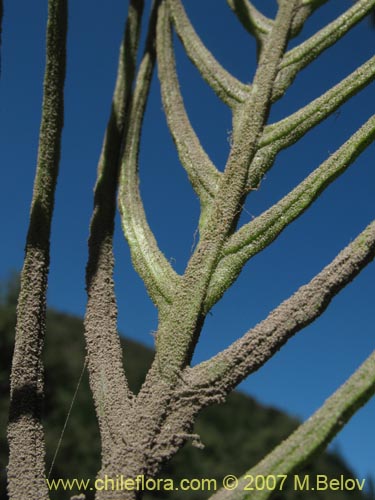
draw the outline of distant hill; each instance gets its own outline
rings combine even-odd
[[[201,437],[206,449],[199,450],[188,444],[177,455],[163,472],[163,476],[176,478],[216,478],[220,480],[227,474],[241,474],[260,459],[294,429],[299,422],[274,408],[262,406],[253,399],[236,391],[228,399],[226,404],[206,409],[200,416],[196,425],[196,431]],[[45,357],[46,373],[45,420],[47,450],[47,465],[50,464],[82,369],[84,356],[83,327],[81,319],[50,310],[48,314]],[[99,466],[99,437],[87,377],[85,372],[69,421],[52,475],[57,478],[94,478]],[[15,323],[15,310],[14,297],[9,296],[0,306],[0,500],[6,500],[5,483],[5,472],[7,449],[5,434],[7,416],[9,385],[9,375]],[[153,357],[153,351],[133,341],[122,339],[126,370],[131,388],[137,392]],[[303,473],[327,475],[332,478],[343,474],[347,477],[353,477],[353,473],[338,455],[326,453],[306,468]],[[297,492],[289,490],[275,496],[275,499],[332,500],[369,500],[370,496],[356,492]],[[200,491],[187,493],[175,491],[171,494],[161,492],[145,495],[145,499],[159,498],[199,500],[210,495]],[[71,494],[61,491],[51,494],[52,499],[60,500],[70,498]]]

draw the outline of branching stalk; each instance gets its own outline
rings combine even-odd
[[[276,141],[282,141],[282,149],[296,142],[304,134],[313,127],[335,111],[340,106],[374,80],[375,76],[375,57],[373,57],[366,62],[344,79],[321,96],[288,117],[280,121],[267,126],[260,142],[260,147],[264,147]],[[314,111],[317,116],[313,117]]]
[[[373,57],[365,63],[338,84],[329,90],[321,96],[288,117],[280,121],[267,126],[261,139],[259,144],[260,148],[255,157],[252,165],[250,169],[246,188],[250,189],[258,185],[264,175],[272,166],[276,156],[281,150],[290,146],[296,142],[315,126],[329,116],[343,104],[353,96],[372,82],[375,77],[375,57]]]
[[[375,7],[375,0],[357,0],[353,6],[336,19],[303,43],[286,53],[280,66],[280,72],[274,89],[273,100],[280,98],[292,83],[299,72],[318,57],[322,52],[334,44],[367,15]],[[314,10],[320,2],[309,2]]]
[[[273,24],[273,20],[266,17],[248,0],[226,0],[229,6],[237,16],[244,28],[257,39],[258,53],[261,51],[265,38],[271,31]]]
[[[185,367],[188,362],[200,332],[204,317],[203,306],[210,279],[220,255],[222,246],[231,229],[239,211],[248,173],[249,166],[256,151],[257,143],[267,119],[269,108],[269,102],[279,62],[282,57],[291,23],[295,12],[296,0],[286,3],[281,7],[274,26],[261,57],[261,61],[255,77],[250,96],[239,113],[238,126],[242,133],[235,137],[231,152],[206,224],[206,228],[194,253],[189,262],[180,288],[175,295],[175,311],[164,319],[158,331],[157,342],[156,362],[165,379],[172,380],[176,378],[178,371]],[[183,328],[180,319],[184,317]]]
[[[172,36],[168,11],[164,3],[159,12],[158,21],[157,40],[158,68],[164,108],[169,128],[175,143],[181,163],[186,170],[193,187],[200,199],[203,209],[211,202],[216,191],[220,174],[202,147],[192,127],[186,112],[179,86],[172,44]]]
[[[168,0],[168,4],[176,30],[182,42],[189,57],[200,72],[204,79],[216,93],[220,99],[231,107],[235,107],[239,103],[244,101],[247,97],[249,93],[249,87],[238,80],[224,69],[202,42],[192,26],[180,0]]]
[[[123,368],[121,346],[117,331],[117,309],[113,278],[113,238],[117,185],[122,139],[125,131],[135,71],[141,22],[144,4],[143,0],[131,0],[123,39],[120,50],[117,78],[110,116],[99,161],[97,180],[94,193],[94,209],[91,223],[89,245],[89,256],[86,277],[88,300],[85,318],[85,332],[88,356],[88,366],[91,388],[96,408],[102,442],[102,456],[108,455],[113,444],[113,436],[124,427],[126,411],[131,403],[132,395],[128,387]]]
[[[147,222],[139,190],[138,161],[138,156],[140,137],[143,118],[155,61],[155,51],[154,44],[156,16],[154,16],[153,23],[150,29],[146,50],[139,68],[129,116],[129,126],[125,140],[123,156],[121,162],[119,194],[119,205],[123,230],[129,244],[134,266],[146,285],[149,295],[159,308],[172,303],[179,278],[159,248],[152,232]]]
[[[271,476],[287,475],[296,471],[323,451],[334,437],[350,419],[375,393],[375,351],[369,357],[339,389],[303,424],[283,442],[270,453],[258,464],[252,468],[241,478],[235,491],[218,490],[209,500],[267,500],[273,492],[268,490],[247,492],[244,487],[248,482],[249,475],[255,477],[259,475],[266,477]]]
[[[225,291],[236,279],[247,261],[274,241],[288,225],[301,215],[336,178],[346,171],[359,155],[375,138],[375,116],[372,116],[355,134],[292,191],[269,209],[242,227],[229,238],[222,251],[222,257],[214,274],[209,289],[205,306],[208,311],[219,299]]]
[[[305,22],[310,15],[317,9],[329,0],[317,0],[313,2],[300,2],[298,10],[292,24],[290,36],[292,38],[298,35],[302,29]]]
[[[251,373],[257,370],[296,333],[308,325],[323,313],[334,296],[359,274],[364,267],[375,258],[375,222],[372,222],[354,241],[338,254],[336,258],[307,284],[303,286],[292,296],[275,309],[268,317],[248,332],[240,339],[210,360],[202,363],[193,368],[189,373],[189,377],[198,386],[211,386],[211,392],[227,393]]]
[[[143,57],[136,72],[136,68],[144,0],[130,0],[111,112],[98,165],[86,277],[88,301],[85,323],[88,369],[102,440],[102,467],[98,477],[155,477],[161,466],[189,439],[198,440],[192,430],[197,413],[206,406],[223,401],[232,389],[258,369],[294,335],[320,316],[334,297],[375,257],[375,220],[324,269],[236,342],[210,359],[191,368],[190,363],[208,311],[237,278],[247,260],[270,244],[289,224],[299,217],[375,138],[375,114],[359,130],[291,192],[258,217],[236,231],[246,195],[258,185],[280,151],[294,143],[375,78],[375,56],[341,82],[289,117],[267,126],[271,104],[284,93],[298,73],[327,48],[335,43],[375,7],[375,0],[358,0],[353,7],[299,46],[286,53],[288,42],[299,33],[309,15],[328,0],[278,0],[279,8],[275,20],[268,19],[248,0],[226,0],[244,25],[257,39],[259,62],[252,85],[243,84],[225,70],[203,44],[189,20],[181,0],[154,0]],[[41,356],[44,339],[50,232],[58,168],[63,117],[67,0],[49,0],[47,39],[47,59],[38,158],[19,302],[11,386],[11,405],[9,429],[10,459],[8,473],[10,500],[49,499],[49,494],[45,481],[43,432],[41,422],[41,401],[43,394],[43,371]],[[176,273],[160,249],[146,218],[139,186],[138,159],[142,125],[157,53],[163,106],[180,159],[201,202],[200,237],[182,277]],[[155,359],[137,396],[130,391],[122,364],[121,348],[117,331],[117,308],[113,279],[113,237],[117,190],[121,222],[130,249],[132,261],[159,313]],[[374,353],[319,411],[249,473],[254,475],[289,474],[322,448],[358,408],[375,392],[375,357]],[[213,90],[233,111],[232,145],[224,171],[221,175],[205,152],[189,120],[179,86],[173,44],[172,21],[190,59]],[[140,491],[96,491],[96,499],[140,500]],[[219,491],[212,498],[247,498],[240,487],[233,493]],[[265,492],[252,492],[251,499],[268,498]],[[0,0],[0,26],[3,6]]]

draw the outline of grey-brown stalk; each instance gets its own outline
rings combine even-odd
[[[248,0],[227,0],[230,7],[257,43],[258,63],[252,84],[243,83],[226,71],[202,43],[185,12],[182,0],[156,0],[151,7],[143,56],[138,58],[142,19],[149,6],[142,0],[130,0],[120,54],[112,107],[99,160],[90,233],[86,283],[88,298],[85,325],[88,372],[101,435],[102,463],[98,476],[155,477],[166,462],[190,439],[197,439],[192,430],[198,412],[208,405],[223,402],[230,391],[261,366],[291,337],[322,314],[335,296],[371,262],[375,254],[375,221],[370,224],[310,281],[232,345],[203,363],[191,367],[192,356],[209,311],[235,281],[248,260],[273,242],[285,228],[310,207],[322,193],[373,141],[375,137],[375,114],[293,190],[273,206],[240,228],[238,224],[244,201],[271,168],[279,151],[292,145],[375,79],[375,56],[314,101],[277,123],[269,123],[269,113],[274,102],[282,97],[297,75],[374,9],[375,0],[359,0],[320,31],[289,51],[288,42],[299,33],[308,17],[328,0],[279,0],[276,19],[269,19]],[[43,390],[43,370],[41,355],[43,349],[50,232],[59,162],[62,125],[68,0],[49,0],[43,109],[38,158],[19,302],[15,347],[11,379],[11,406],[8,436],[9,440],[8,492],[10,500],[50,499],[45,479],[44,440],[41,413]],[[142,123],[155,64],[157,68],[165,114],[181,163],[200,202],[199,239],[183,274],[178,274],[160,249],[147,221],[139,188],[138,157]],[[113,277],[113,240],[116,195],[124,233],[130,248],[132,261],[159,313],[155,358],[139,394],[133,394],[126,381],[117,329],[117,309]],[[353,375],[301,428],[250,471],[254,474],[284,474],[292,472],[326,445],[353,413],[371,397],[375,390],[375,353],[371,355]],[[181,96],[175,63],[173,29],[177,33],[190,59],[219,98],[231,109],[233,116],[232,145],[224,171],[220,172],[204,150],[190,122]],[[96,500],[140,500],[142,491],[97,491]],[[247,499],[246,492],[217,491],[212,499]],[[271,492],[252,492],[252,499],[266,498]]]

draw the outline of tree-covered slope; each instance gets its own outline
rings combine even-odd
[[[255,463],[293,430],[298,422],[273,408],[264,407],[246,395],[236,392],[229,397],[226,404],[205,410],[198,420],[195,430],[200,436],[205,447],[202,451],[189,444],[177,455],[164,471],[163,476],[177,478],[217,478],[219,482],[227,474],[241,474],[250,466]],[[46,371],[45,408],[45,421],[47,448],[47,466],[49,469],[83,367],[84,359],[83,327],[81,319],[52,311],[48,312],[45,358]],[[86,373],[84,373],[58,453],[51,477],[60,478],[93,478],[99,467],[99,437]],[[0,461],[1,471],[0,500],[6,499],[5,486],[5,472],[7,449],[5,436],[9,387],[9,378],[15,319],[15,300],[11,293],[0,307]],[[152,350],[123,338],[125,364],[130,384],[135,391],[139,388],[153,356]],[[318,473],[333,477],[343,474],[348,478],[354,476],[338,455],[324,454],[302,472],[314,475]],[[370,498],[358,492],[296,492],[290,490],[274,498],[300,499],[322,499],[352,500]],[[182,492],[176,491],[171,494],[160,492],[145,495],[146,499],[154,498],[191,499],[208,498],[208,492]],[[51,493],[51,499],[69,499],[72,493],[61,491]]]

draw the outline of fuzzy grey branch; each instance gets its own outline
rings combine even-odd
[[[63,125],[67,19],[67,0],[49,0],[46,51],[46,64],[44,80],[44,89],[38,155],[25,257],[21,278],[21,286],[18,304],[15,347],[11,375],[11,395],[8,434],[10,453],[8,469],[8,491],[10,498],[25,500],[36,498],[43,500],[50,498],[45,480],[44,437],[41,419],[41,406],[43,395],[43,367],[41,358],[45,333],[46,293],[49,267],[50,232],[60,155],[61,136]]]
[[[267,119],[269,108],[269,103],[274,81],[276,77],[279,62],[284,52],[288,35],[298,0],[294,0],[284,4],[280,9],[274,27],[264,48],[249,99],[242,106],[238,116],[238,129],[243,133],[236,135],[227,164],[205,226],[206,228],[201,237],[196,249],[189,262],[180,287],[176,292],[173,315],[168,315],[162,318],[157,337],[157,348],[155,362],[166,380],[170,381],[176,379],[178,372],[189,363],[192,351],[198,338],[203,321],[203,306],[209,283],[220,254],[222,246],[232,227],[239,211],[247,178],[249,165],[256,151],[257,143]],[[180,318],[184,319],[182,328]]]
[[[322,52],[334,44],[367,15],[375,7],[375,0],[359,0],[349,9],[336,19],[310,38],[298,46],[286,53],[280,66],[280,72],[274,89],[273,100],[280,98],[292,83],[299,72],[318,57]],[[318,7],[321,2],[309,2],[313,10]]]
[[[273,25],[273,20],[266,17],[248,0],[226,0],[229,6],[237,16],[244,28],[257,39],[258,53],[261,51],[265,38],[265,36],[269,34]]]
[[[334,437],[350,419],[375,393],[375,351],[369,357],[339,389],[303,424],[259,463],[249,470],[239,481],[236,491],[230,491],[220,490],[210,497],[210,500],[266,500],[274,492],[265,490],[251,492],[251,496],[246,492],[244,487],[248,482],[248,475],[274,476],[291,474],[324,450]]]
[[[375,222],[372,222],[354,241],[338,254],[336,258],[307,284],[301,287],[297,292],[278,307],[264,320],[225,350],[208,361],[202,363],[187,372],[190,380],[194,380],[194,384],[198,387],[203,385],[211,387],[212,392],[227,393],[238,384],[247,376],[260,368],[292,336],[312,322],[323,313],[335,295],[359,274],[359,272],[375,257]]]
[[[343,80],[325,93],[301,109],[284,119],[280,121],[267,126],[261,139],[259,145],[259,149],[255,157],[249,172],[247,183],[247,189],[251,189],[259,184],[264,175],[272,166],[276,156],[281,150],[290,146],[296,142],[311,129],[329,116],[343,104],[369,84],[375,79],[375,57],[373,57],[365,63]]]
[[[235,107],[237,103],[242,102],[247,98],[249,91],[249,87],[238,80],[224,69],[202,42],[192,26],[180,0],[167,0],[176,30],[182,42],[189,57],[200,72],[204,79],[216,93],[220,99],[231,107]]]
[[[371,224],[321,272],[240,339],[211,359],[192,368],[190,364],[208,310],[235,279],[248,259],[273,241],[287,225],[302,214],[328,185],[347,168],[375,136],[375,115],[334,154],[277,204],[235,233],[245,198],[272,165],[276,154],[296,141],[375,78],[375,57],[363,65],[358,70],[320,97],[284,120],[266,127],[272,102],[284,92],[299,71],[342,36],[374,7],[375,0],[358,0],[352,8],[306,42],[286,53],[287,44],[300,30],[308,16],[327,0],[278,0],[279,9],[275,20],[268,20],[250,3],[239,0],[227,0],[260,44],[259,61],[252,85],[243,84],[223,69],[201,41],[191,24],[180,0],[156,0],[152,6],[146,48],[136,76],[135,72],[141,13],[144,0],[130,0],[129,14],[111,113],[99,163],[90,236],[87,275],[88,306],[85,321],[89,371],[102,439],[102,466],[99,476],[123,474],[132,479],[141,474],[154,478],[164,461],[172,457],[187,439],[197,438],[192,432],[196,415],[205,406],[224,401],[229,392],[249,374],[261,367],[288,339],[322,314],[334,296],[375,257],[375,221]],[[59,156],[62,121],[62,96],[65,68],[66,0],[49,0],[50,9],[47,42],[47,67],[38,163],[18,312],[17,335],[12,375],[12,401],[9,434],[11,453],[9,472],[9,491],[11,500],[49,499],[44,478],[44,448],[40,414],[40,401],[43,391],[41,353],[44,335],[45,297],[49,259],[49,236]],[[177,275],[161,251],[148,224],[139,189],[138,158],[141,129],[155,61],[156,42],[163,102],[169,125],[182,163],[201,202],[200,238],[183,276]],[[159,312],[155,360],[137,397],[130,392],[123,370],[117,328],[117,308],[113,282],[113,238],[116,189],[122,222],[133,262]],[[224,173],[220,174],[205,153],[189,121],[179,87],[170,25],[171,19],[191,61],[217,94],[233,111],[232,145]],[[326,404],[326,405],[291,438],[259,465],[258,471],[292,470],[325,443],[341,424],[375,389],[374,359]],[[141,492],[117,491],[110,494],[112,499],[139,500]],[[109,492],[97,491],[96,500],[106,500]]]
[[[113,238],[117,185],[122,140],[125,130],[135,72],[141,23],[144,4],[143,0],[131,0],[123,40],[121,45],[117,77],[110,116],[99,161],[97,180],[94,193],[94,209],[91,223],[89,243],[89,256],[86,274],[86,285],[88,297],[85,319],[85,329],[90,385],[95,404],[102,442],[102,453],[105,457],[111,450],[113,435],[124,425],[126,410],[131,403],[132,395],[128,387],[123,368],[121,346],[117,331],[117,307],[114,289],[113,274],[114,259],[113,254]]]
[[[265,16],[248,0],[227,0],[227,3],[236,15],[246,30],[256,38],[258,50],[258,56],[262,48],[266,37],[270,32],[273,26],[274,21]],[[315,10],[329,0],[318,0],[320,1],[299,4],[294,17],[290,32],[290,38],[297,36],[301,30],[306,20],[311,14]],[[281,88],[277,81],[276,88],[278,90],[274,90],[274,95],[278,94],[278,98],[282,95]]]
[[[169,128],[175,143],[181,163],[187,172],[192,186],[200,198],[203,210],[212,200],[217,189],[220,174],[207,155],[193,129],[187,115],[179,87],[172,44],[172,35],[167,7],[164,3],[159,12],[158,20],[157,39],[158,68],[164,108]]]
[[[304,24],[308,17],[317,9],[329,0],[317,0],[313,2],[300,2],[298,9],[292,24],[290,36],[292,38],[298,35],[303,27]]]
[[[172,302],[179,281],[179,277],[158,247],[156,240],[147,222],[139,190],[138,159],[139,143],[144,112],[154,66],[155,56],[154,41],[156,26],[154,25],[150,34],[145,52],[138,72],[129,115],[129,126],[124,145],[124,151],[121,163],[119,193],[119,204],[122,226],[129,245],[134,266],[146,285],[149,295],[158,307],[162,307]]]
[[[271,124],[266,127],[265,132],[260,141],[260,147],[264,147],[271,144],[275,144],[276,141],[282,141],[282,145],[278,147],[277,151],[294,143],[306,133],[310,129],[332,113],[349,99],[373,81],[375,77],[375,57],[372,57],[347,77],[307,105],[288,117],[275,123]],[[317,116],[313,118],[314,112]]]
[[[269,209],[242,227],[228,239],[222,250],[222,257],[213,276],[207,295],[205,309],[208,310],[213,306],[236,279],[247,261],[274,241],[288,225],[301,215],[336,178],[342,174],[375,139],[375,116],[373,116],[334,153],[292,191]]]

